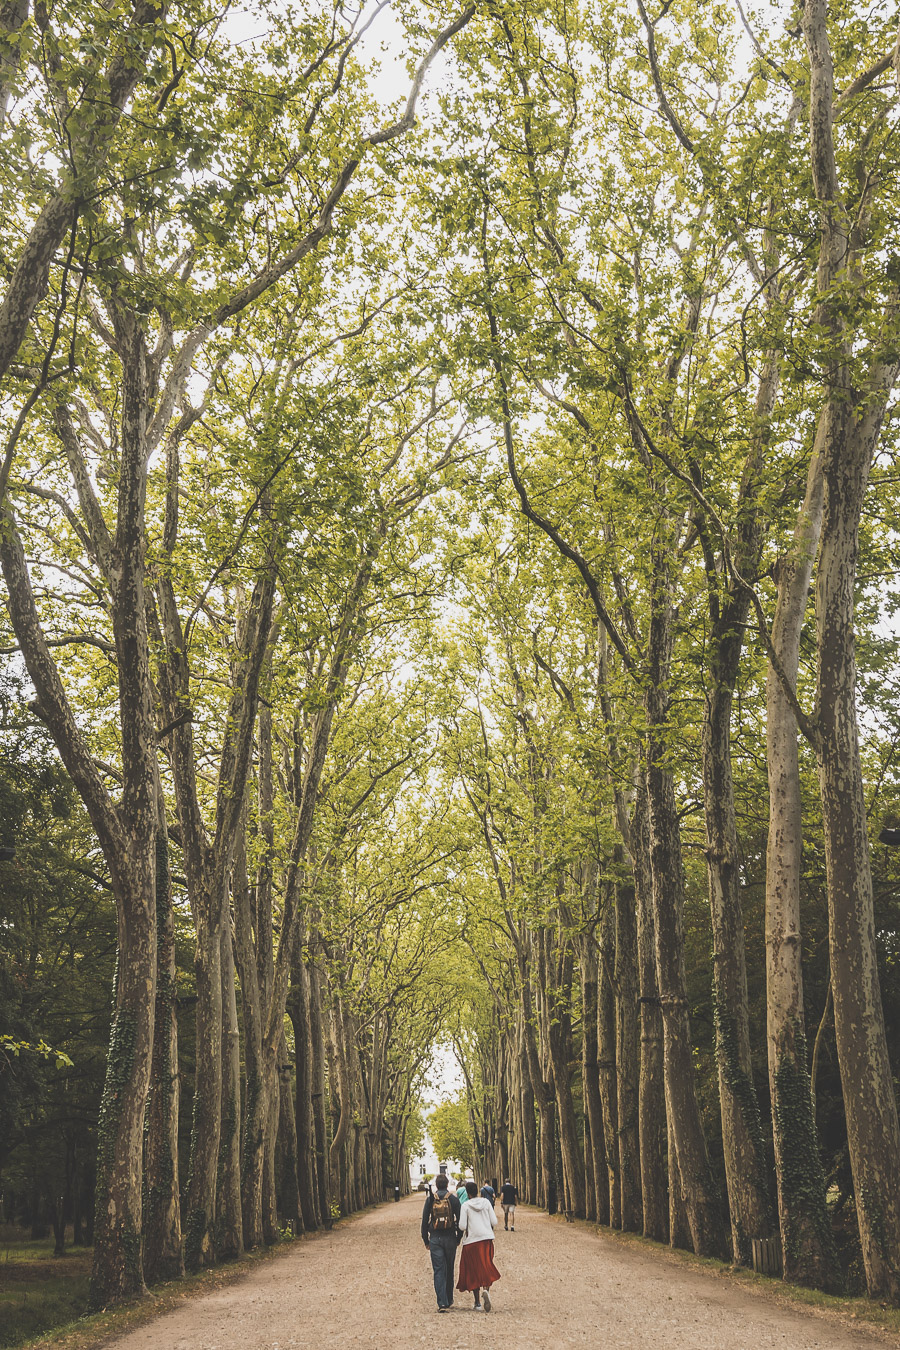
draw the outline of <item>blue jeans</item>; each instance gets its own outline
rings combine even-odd
[[[434,1275],[434,1287],[439,1308],[452,1306],[453,1301],[453,1291],[455,1260],[457,1245],[456,1234],[432,1232],[429,1235],[429,1247]]]

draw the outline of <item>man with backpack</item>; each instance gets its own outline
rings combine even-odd
[[[448,1311],[453,1302],[454,1274],[456,1251],[459,1239],[459,1222],[461,1209],[459,1198],[449,1190],[447,1176],[441,1172],[436,1178],[433,1191],[429,1192],[424,1205],[421,1228],[422,1239],[431,1256],[438,1312]]]

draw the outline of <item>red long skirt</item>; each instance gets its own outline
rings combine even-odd
[[[488,1288],[501,1277],[493,1262],[494,1244],[492,1238],[476,1242],[464,1244],[461,1251],[457,1290],[473,1292],[481,1288]]]

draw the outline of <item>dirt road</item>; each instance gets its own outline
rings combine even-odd
[[[788,1309],[721,1276],[689,1268],[667,1257],[598,1237],[585,1227],[560,1225],[537,1212],[521,1210],[515,1234],[498,1229],[495,1260],[502,1273],[490,1314],[471,1312],[471,1295],[460,1293],[450,1314],[438,1315],[432,1287],[430,1261],[418,1234],[421,1201],[415,1196],[342,1223],[333,1233],[316,1235],[221,1290],[191,1301],[117,1340],[117,1350],[340,1350],[366,1346],[382,1350],[453,1350],[457,1347],[506,1345],[513,1350],[554,1350],[575,1345],[613,1350],[861,1350],[885,1343],[873,1333],[806,1312]]]

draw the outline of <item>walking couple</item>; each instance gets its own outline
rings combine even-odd
[[[421,1236],[430,1253],[439,1313],[448,1311],[453,1306],[454,1272],[457,1245],[462,1244],[457,1290],[474,1293],[474,1310],[489,1312],[491,1308],[490,1287],[500,1276],[493,1262],[493,1229],[498,1223],[493,1205],[488,1199],[478,1196],[476,1183],[472,1181],[466,1183],[467,1200],[464,1205],[448,1188],[447,1175],[439,1174],[425,1202],[421,1227]]]

